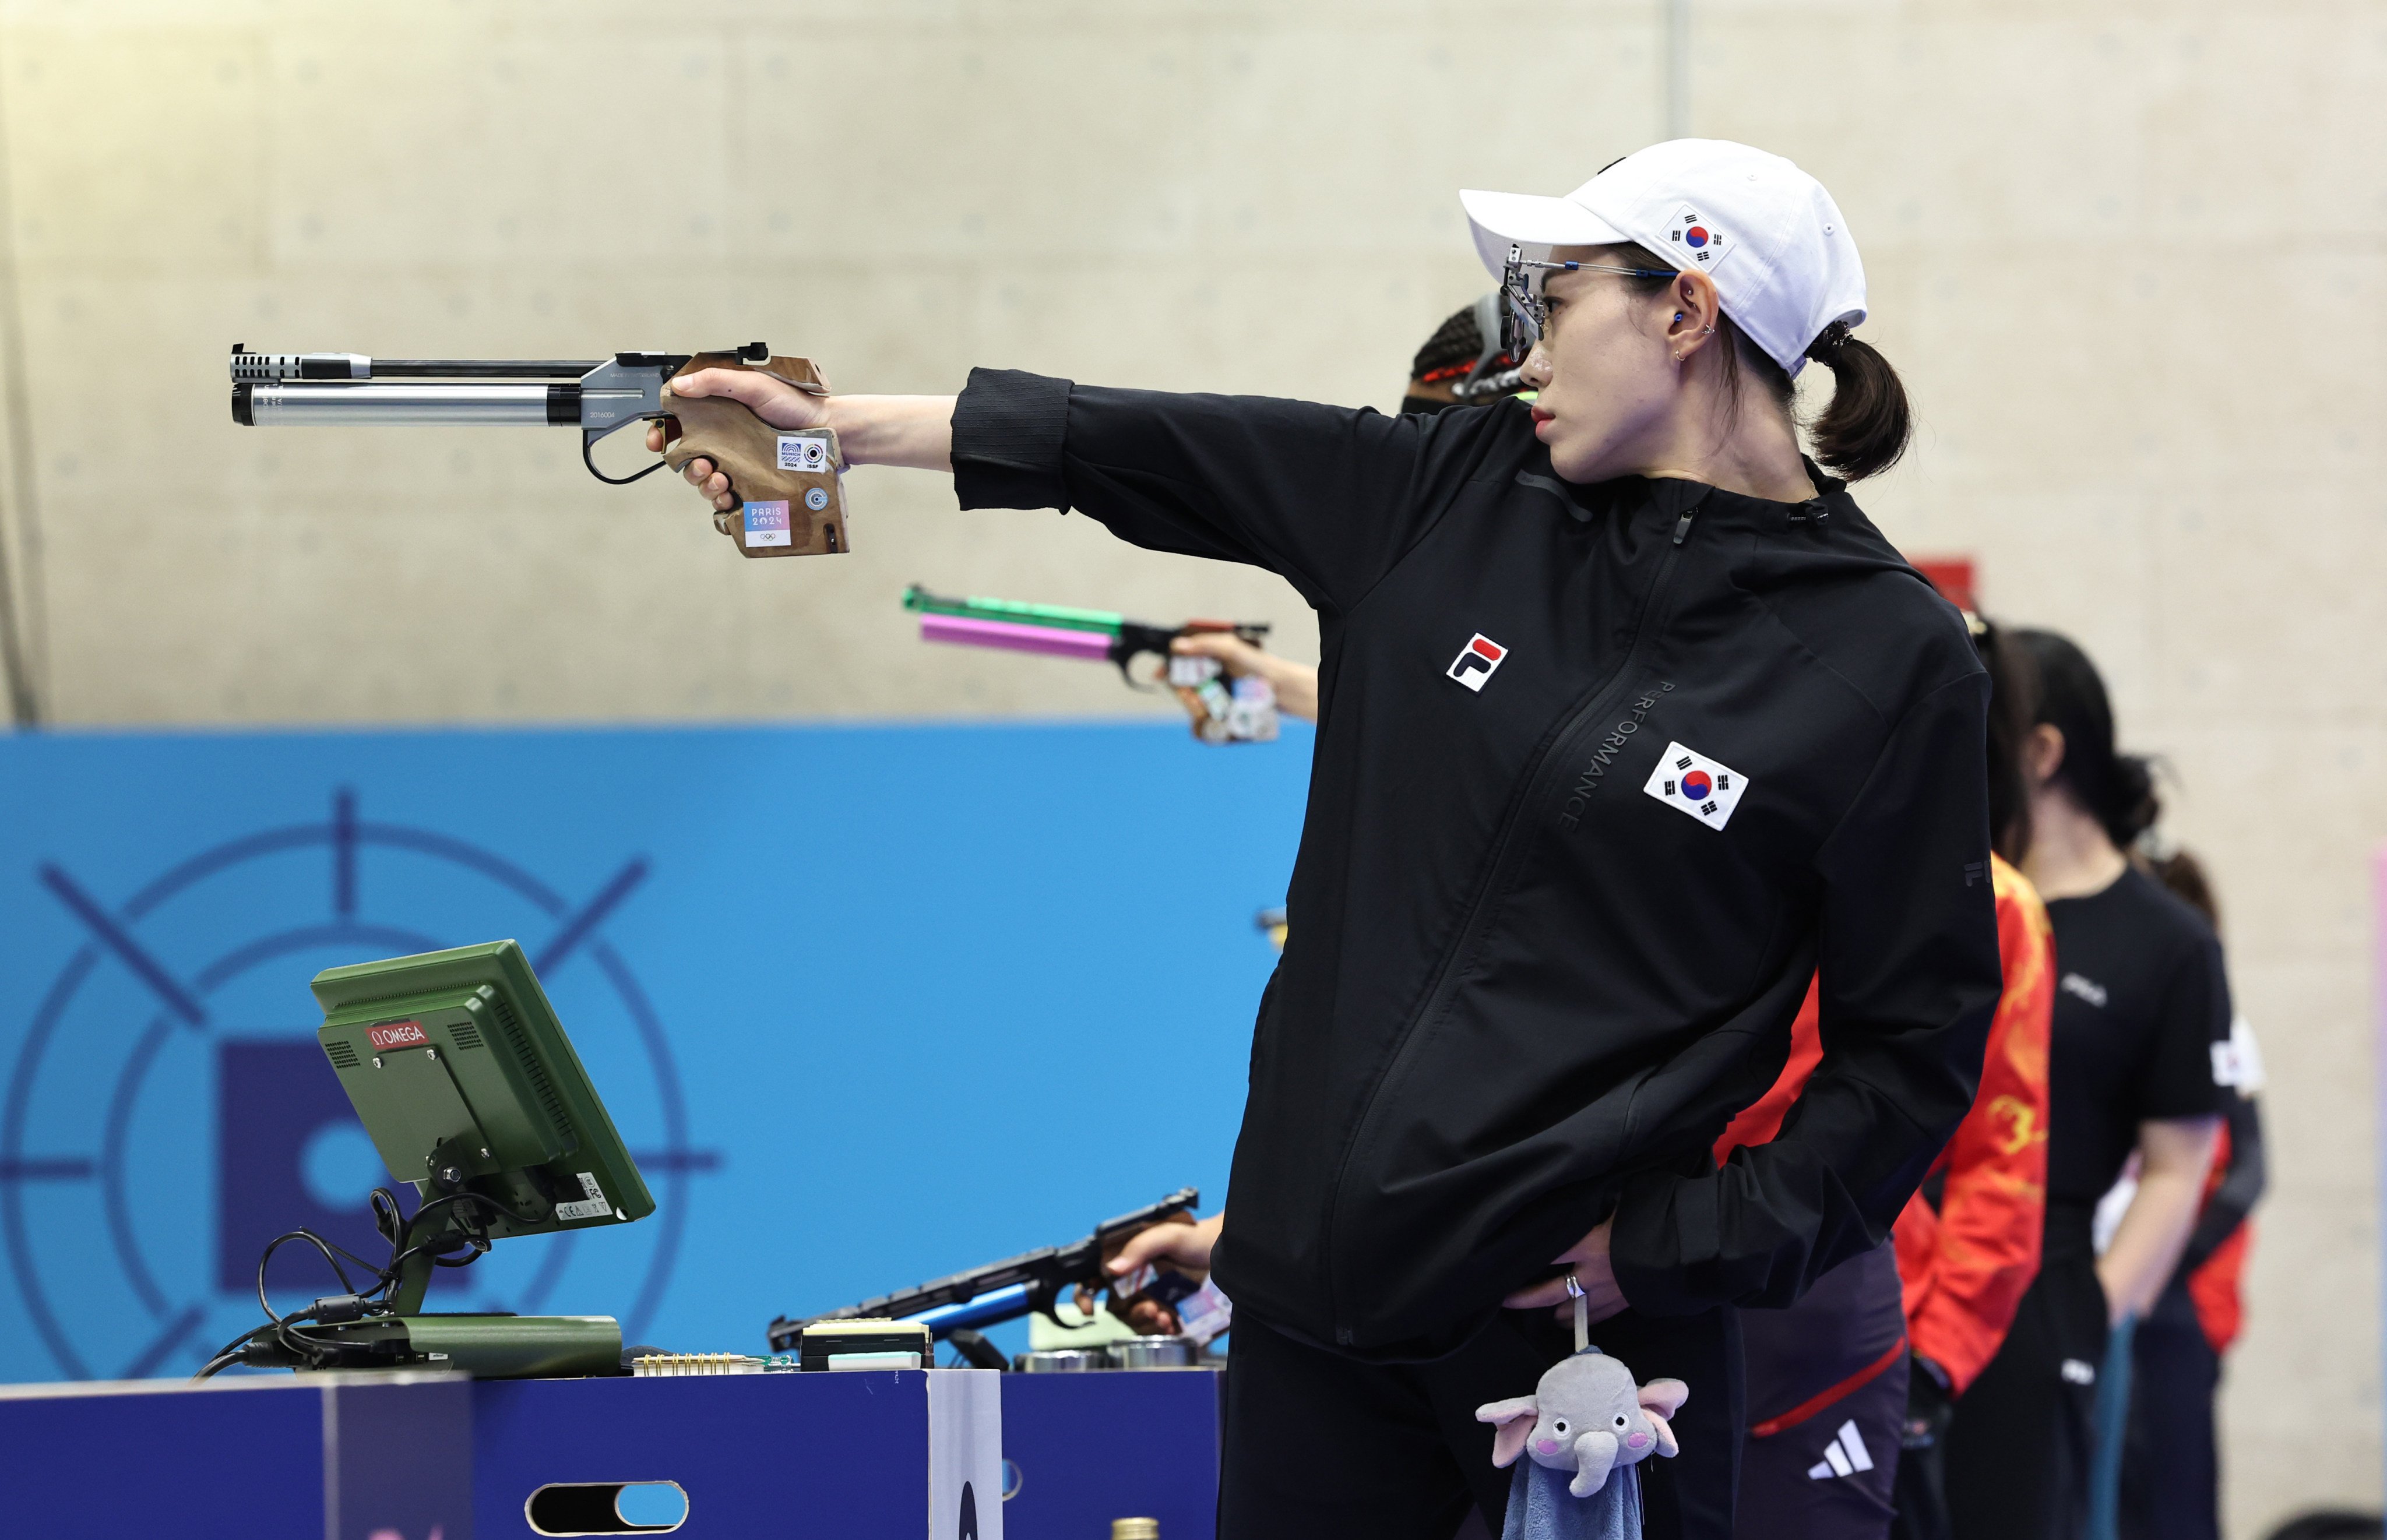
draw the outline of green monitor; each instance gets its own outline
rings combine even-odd
[[[318,1041],[384,1162],[419,1195],[410,1218],[375,1199],[393,1254],[371,1288],[278,1317],[221,1350],[200,1373],[203,1378],[226,1367],[314,1369],[448,1368],[494,1378],[617,1372],[623,1344],[612,1318],[423,1313],[424,1295],[435,1266],[468,1263],[497,1239],[632,1222],[656,1206],[518,944],[505,940],[324,970],[310,984],[325,1018]],[[303,1230],[280,1238],[284,1241],[322,1239]],[[259,1263],[259,1298],[265,1300],[264,1260]]]
[[[517,942],[510,940],[325,970],[310,982],[325,1017],[318,1039],[385,1164],[427,1204],[446,1197],[460,1219],[491,1239],[634,1221],[653,1212],[654,1203]]]

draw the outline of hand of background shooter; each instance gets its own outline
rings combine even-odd
[[[1226,1219],[1223,1211],[1206,1219],[1155,1225],[1130,1238],[1106,1266],[1113,1278],[1123,1277],[1147,1263],[1167,1264],[1197,1278],[1207,1273],[1213,1249]],[[1130,1305],[1125,1317],[1130,1325],[1144,1334],[1174,1334],[1180,1328],[1180,1320],[1172,1309],[1147,1300]],[[1077,1301],[1080,1312],[1092,1316],[1093,1305],[1092,1292],[1080,1288]]]
[[[1175,654],[1206,656],[1220,662],[1231,676],[1259,675],[1271,686],[1279,711],[1314,724],[1318,715],[1318,677],[1316,669],[1275,656],[1230,633],[1200,633],[1177,637],[1171,645]]]

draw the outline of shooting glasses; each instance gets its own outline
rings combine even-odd
[[[1642,278],[1671,278],[1678,275],[1680,269],[1635,268],[1597,263],[1541,260],[1524,258],[1521,244],[1510,244],[1501,274],[1502,314],[1500,330],[1502,349],[1522,365],[1533,347],[1540,341],[1547,324],[1547,305],[1542,293],[1547,272],[1582,271],[1610,272]]]

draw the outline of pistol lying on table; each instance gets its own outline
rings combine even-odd
[[[805,1326],[820,1321],[883,1318],[911,1320],[928,1327],[934,1338],[1040,1313],[1062,1325],[1055,1307],[1065,1294],[1081,1287],[1099,1293],[1115,1283],[1105,1266],[1132,1236],[1160,1223],[1190,1221],[1200,1196],[1197,1190],[1187,1186],[1147,1206],[1103,1222],[1091,1234],[1066,1245],[1044,1247],[905,1290],[810,1317],[775,1319],[766,1330],[774,1352],[793,1351]],[[1200,1282],[1172,1269],[1139,1269],[1154,1274],[1143,1287],[1112,1302],[1114,1314],[1128,1303],[1146,1300],[1168,1306],[1195,1292]]]
[[[623,352],[607,360],[391,360],[347,353],[271,354],[234,347],[230,357],[234,422],[246,426],[335,426],[381,424],[541,424],[579,427],[584,462],[598,480],[619,486],[701,456],[727,474],[740,506],[714,514],[714,525],[750,557],[840,553],[849,549],[840,481],[844,463],[833,430],[777,430],[727,397],[675,397],[668,382],[695,370],[715,368],[765,372],[811,395],[827,396],[827,383],[809,360],[776,357],[759,341],[740,348],[695,353]],[[590,451],[598,441],[637,422],[675,419],[680,430],[662,459],[629,476],[612,477],[597,468]]]

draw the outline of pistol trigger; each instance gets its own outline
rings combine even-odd
[[[596,466],[593,460],[593,445],[600,439],[638,419],[627,419],[610,427],[583,429],[583,463],[596,479],[608,485],[628,485],[664,468],[667,462],[660,458],[648,466],[625,477],[610,477]]]
[[[1167,675],[1167,654],[1159,649],[1130,646],[1122,639],[1114,642],[1112,661],[1120,673],[1124,683],[1132,689],[1145,693],[1159,693],[1159,684],[1140,683],[1131,671],[1131,664],[1135,659],[1148,652],[1162,660],[1162,678]]]

